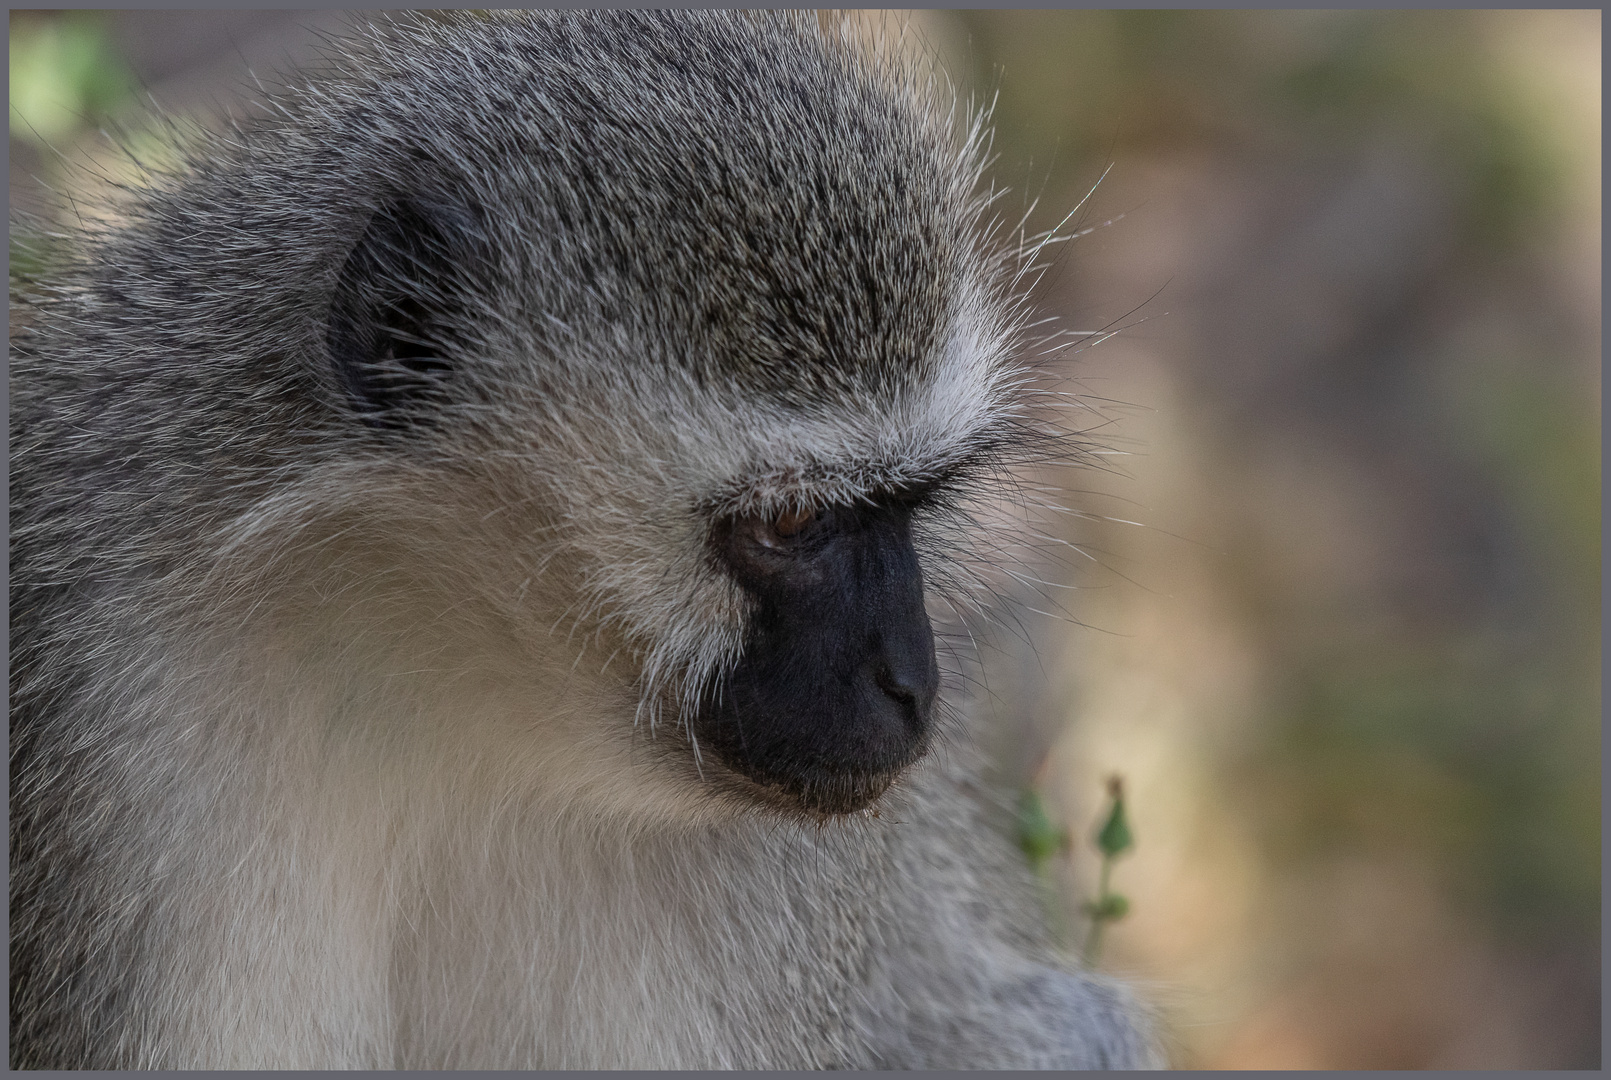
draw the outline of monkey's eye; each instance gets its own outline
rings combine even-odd
[[[821,512],[813,509],[790,509],[770,518],[752,518],[748,523],[748,531],[756,544],[764,549],[783,550],[793,547],[813,531],[813,527],[825,517]]]
[[[828,512],[814,509],[792,509],[768,516],[751,516],[730,520],[728,525],[717,535],[727,537],[723,542],[730,558],[759,570],[766,567],[775,568],[779,565],[775,557],[793,557],[814,549],[827,535]]]
[[[798,509],[785,512],[770,522],[770,534],[786,539],[798,536],[820,517],[817,511],[809,509]]]

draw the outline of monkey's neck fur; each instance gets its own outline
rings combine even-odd
[[[165,905],[137,911],[116,895],[78,898],[144,962],[98,973],[108,997],[136,1003],[123,1064],[159,1067],[767,1067],[871,1064],[900,1050],[879,1033],[904,1007],[871,943],[909,932],[897,894],[913,854],[899,849],[903,816],[933,811],[897,795],[876,813],[813,826],[703,795],[672,732],[619,734],[598,715],[621,712],[633,689],[592,662],[560,663],[511,651],[500,628],[458,611],[429,567],[400,582],[394,551],[333,526],[232,590],[186,632],[153,637],[130,617],[124,655],[96,658],[123,668],[122,686],[144,670],[163,673],[159,692],[130,700],[121,724],[148,737],[121,761],[130,775],[109,789],[145,791],[146,807],[108,806],[105,820],[85,820],[81,842],[118,851],[116,882],[162,880]],[[975,976],[1009,959],[982,951],[965,965]],[[948,937],[923,925],[930,951]]]

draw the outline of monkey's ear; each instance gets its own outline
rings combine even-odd
[[[428,422],[436,406],[446,400],[457,357],[462,357],[470,330],[471,275],[484,265],[479,249],[485,237],[471,209],[440,202],[402,200],[380,207],[345,262],[334,291],[326,334],[331,362],[353,410],[372,427],[398,429]]]

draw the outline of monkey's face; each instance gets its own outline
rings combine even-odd
[[[939,677],[924,588],[949,571],[934,535],[967,527],[939,515],[972,465],[992,462],[1020,424],[1018,367],[1008,359],[1013,320],[978,246],[972,169],[939,120],[814,38],[713,24],[752,70],[781,73],[734,96],[723,57],[673,63],[623,38],[621,62],[651,67],[599,99],[574,99],[542,81],[509,100],[547,103],[530,113],[488,113],[474,94],[457,115],[474,132],[418,130],[398,118],[378,144],[354,168],[390,162],[392,192],[356,221],[328,307],[326,384],[349,432],[420,470],[444,469],[429,510],[465,535],[458,547],[497,569],[480,588],[510,636],[544,649],[593,642],[616,684],[598,691],[599,713],[635,739],[682,732],[689,776],[749,800],[815,814],[852,812],[874,801],[933,741]],[[439,73],[429,95],[463,94],[456,74]],[[573,686],[591,666],[552,656]],[[467,141],[497,161],[466,167]],[[704,56],[667,45],[665,56]]]
[[[630,683],[600,693],[638,698],[629,715],[609,704],[598,712],[624,736],[687,755],[683,775],[713,797],[811,815],[850,813],[868,806],[928,749],[935,736],[940,676],[925,592],[925,571],[947,574],[946,553],[967,524],[944,513],[967,488],[968,467],[993,455],[1014,408],[1010,374],[985,321],[969,317],[965,296],[945,305],[911,362],[887,365],[882,385],[851,384],[824,395],[818,373],[802,360],[794,396],[699,376],[677,361],[652,362],[687,339],[652,324],[613,340],[540,341],[519,330],[531,320],[515,309],[452,336],[492,289],[449,291],[455,270],[432,272],[436,294],[410,290],[403,272],[375,273],[399,249],[409,265],[430,267],[439,250],[468,250],[456,265],[486,265],[468,241],[454,239],[461,219],[417,203],[409,211],[377,215],[348,265],[349,281],[380,281],[398,295],[345,288],[333,312],[330,338],[355,419],[378,442],[418,463],[447,462],[456,476],[436,501],[455,506],[483,475],[495,478],[483,501],[446,514],[479,536],[455,544],[504,569],[484,590],[531,649],[573,648],[597,657]],[[558,657],[574,687],[593,667]]]

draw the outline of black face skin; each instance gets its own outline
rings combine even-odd
[[[911,538],[910,507],[894,500],[886,505],[830,508],[769,519],[739,518],[718,523],[712,538],[717,557],[757,605],[741,661],[711,692],[695,719],[695,733],[725,764],[794,806],[817,813],[847,813],[866,806],[884,792],[901,769],[919,759],[929,744],[938,680],[933,634],[924,605],[921,573]]]

